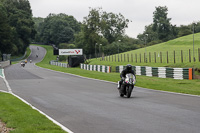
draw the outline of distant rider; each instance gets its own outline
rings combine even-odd
[[[120,89],[123,82],[125,80],[126,74],[131,73],[135,76],[135,73],[132,69],[132,65],[128,64],[124,70],[122,71],[120,75],[121,79],[122,80],[118,81],[118,89]]]

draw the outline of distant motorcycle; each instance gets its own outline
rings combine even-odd
[[[130,98],[132,91],[136,82],[136,79],[134,75],[130,73],[125,75],[127,76],[126,77],[122,84],[120,89],[119,90],[120,96],[123,97],[125,96],[123,95],[126,95],[128,99],[129,98]]]
[[[22,61],[21,64],[22,67],[25,67],[25,61]]]

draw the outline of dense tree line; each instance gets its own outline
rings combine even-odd
[[[10,54],[14,55],[23,54],[33,38],[34,38],[36,31],[34,28],[34,23],[32,19],[32,13],[29,1],[27,0],[0,0],[0,54]]]
[[[193,33],[200,32],[200,22],[193,24],[177,26],[171,24],[171,18],[168,18],[168,9],[166,6],[162,7],[163,6],[156,7],[153,13],[153,22],[149,25],[145,26],[145,29],[143,33],[138,35],[136,39],[130,37],[125,34],[125,29],[128,28],[129,20],[125,18],[121,13],[117,14],[110,12],[109,13],[102,10],[102,8],[90,8],[88,16],[84,17],[83,22],[79,22],[72,16],[67,15],[62,13],[58,14],[50,14],[45,18],[32,18],[32,13],[29,1],[27,0],[0,0],[0,54],[6,53],[10,53],[13,55],[22,54],[29,45],[30,41],[39,42],[45,44],[54,44],[60,48],[82,48],[85,54],[94,56],[100,53],[111,54],[115,54],[119,52],[123,52],[146,46],[144,44],[152,45],[158,43],[163,42],[179,37]]]
[[[120,49],[120,52],[126,51],[128,50],[137,48],[136,44],[138,43],[137,39],[132,39],[125,35],[125,28],[127,28],[129,20],[124,18],[125,17],[121,14],[108,13],[99,8],[90,8],[89,15],[85,17],[82,23],[78,22],[73,16],[69,16],[65,14],[50,14],[45,18],[34,18],[35,26],[37,32],[35,41],[40,42],[46,44],[54,44],[60,48],[83,48],[85,54],[92,54],[94,57],[95,51],[95,47],[98,54],[100,51],[105,52],[108,54],[112,54],[117,53]],[[116,45],[121,48],[118,50],[114,50],[116,49]],[[101,48],[100,46],[101,43]]]
[[[114,54],[120,51],[121,52],[137,48],[136,44],[138,44],[138,41],[125,35],[125,29],[129,27],[128,26],[129,20],[127,19],[121,14],[108,13],[104,11],[100,8],[90,8],[90,11],[88,16],[84,18],[81,29],[81,30],[82,31],[75,35],[75,43],[77,47],[82,48],[84,49],[84,53],[93,55],[93,56],[98,53],[102,53],[103,52],[107,54]]]
[[[179,37],[191,34],[194,32],[195,33],[200,32],[200,22],[194,23],[187,25],[183,25],[179,26],[173,25],[170,23],[171,18],[169,18],[167,17],[168,13],[168,8],[165,6],[163,7],[159,5],[153,13],[153,23],[149,25],[145,26],[145,31],[141,34],[138,35],[137,38],[144,43],[148,43],[148,45],[151,45],[163,42]]]
[[[73,16],[69,16],[65,14],[62,13],[57,15],[55,14],[49,14],[45,19],[41,18],[34,18],[35,23],[35,27],[37,30],[36,40],[35,41],[44,43],[45,44],[54,44],[58,46],[61,43],[72,43],[74,40],[74,34],[79,32],[80,30],[80,24]]]

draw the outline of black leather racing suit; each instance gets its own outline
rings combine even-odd
[[[135,76],[135,72],[131,69],[131,70],[124,69],[121,73],[120,75],[121,79],[119,82],[119,88],[117,89],[120,89],[120,92],[123,92],[123,88],[124,90],[123,85],[121,88],[121,86],[125,78],[126,74],[131,73]]]

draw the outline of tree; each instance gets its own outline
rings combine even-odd
[[[8,20],[7,13],[5,8],[1,3],[0,1],[0,53],[2,54],[7,53],[7,54],[12,52],[13,46],[12,34],[12,30],[8,23]]]
[[[43,22],[41,22],[38,26],[37,30],[38,34],[37,35],[37,39],[46,44],[54,44],[58,46],[60,42],[61,43],[68,43],[73,42],[74,38],[74,34],[80,31],[80,25],[76,19],[72,16],[67,16],[69,15],[63,14],[62,13],[57,15],[55,14],[49,14],[49,16],[43,20],[45,21]],[[36,18],[35,20],[37,20]]]
[[[184,36],[187,35],[192,34],[191,28],[188,26],[181,25],[179,28],[178,37]]]
[[[125,17],[121,14],[118,14],[103,12],[101,16],[101,25],[100,23],[101,31],[102,35],[107,39],[109,43],[111,43],[117,40],[117,38],[119,38],[123,36],[125,32],[125,28],[129,27],[128,26],[128,24],[129,20],[124,18]]]
[[[156,11],[153,12],[153,28],[152,26],[153,31],[157,33],[158,37],[159,40],[166,41],[171,39],[174,38],[173,32],[172,29],[172,25],[170,23],[171,18],[169,18],[167,17],[168,13],[167,14],[168,9],[165,5],[164,7],[158,6],[160,7],[156,7]]]
[[[86,18],[85,16],[84,19],[81,30],[81,33],[77,34],[75,40],[75,44],[78,46],[82,46],[83,49],[85,54],[94,54],[95,50],[94,51],[96,43],[99,45],[100,44],[102,44],[102,46],[105,46],[117,41],[124,36],[125,30],[128,26],[128,24],[129,20],[124,18],[125,17],[121,14],[108,13],[104,11],[103,12],[101,8],[90,8],[89,14]]]
[[[15,42],[14,43],[15,46],[13,47],[17,48],[17,52],[14,54],[23,54],[27,47],[29,46],[30,42],[31,39],[34,38],[35,34],[34,23],[32,19],[32,13],[29,1],[27,0],[5,0],[3,3],[6,9],[8,17],[8,23],[10,26],[12,30],[13,37]]]

